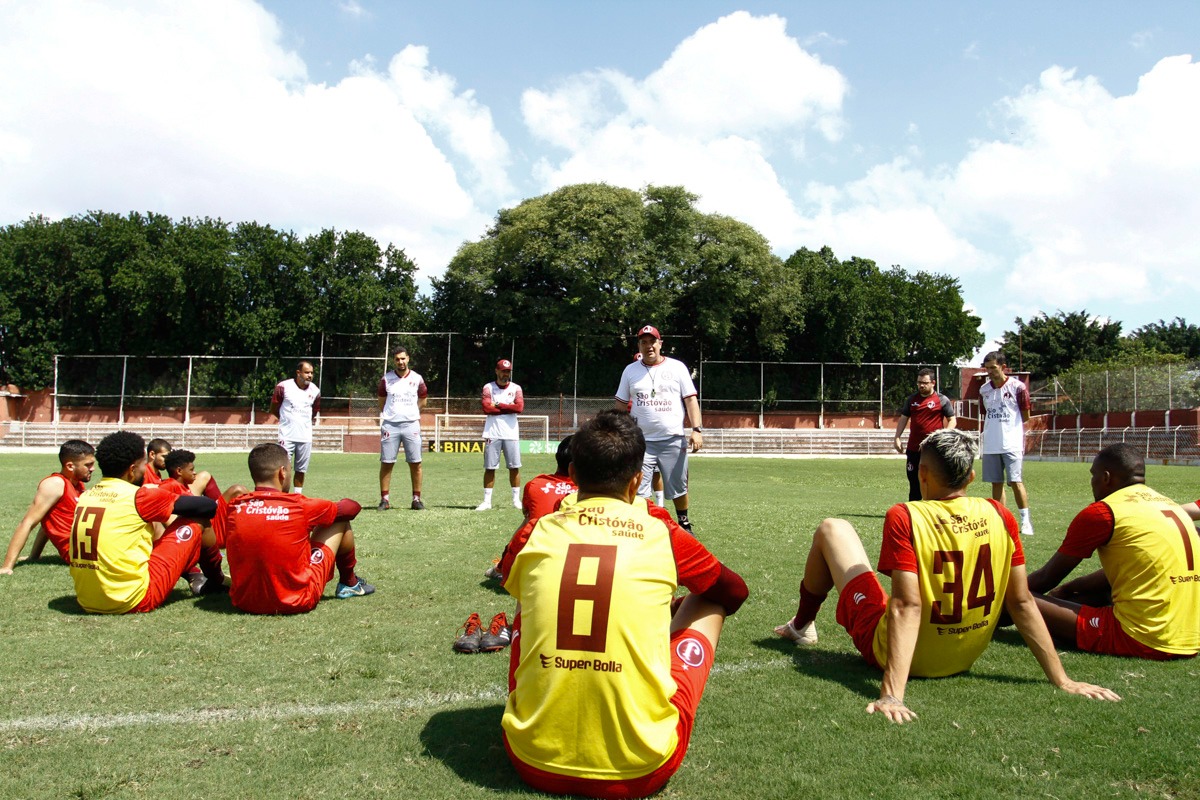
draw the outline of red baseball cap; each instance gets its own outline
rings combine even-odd
[[[503,370],[511,370],[513,367],[512,362],[506,359],[499,359],[496,364],[496,369]]]
[[[656,339],[661,340],[661,336],[657,328],[651,325],[645,325],[636,333],[639,338],[644,335],[652,335]]]

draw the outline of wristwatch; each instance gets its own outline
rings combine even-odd
[[[695,427],[691,430],[698,433],[702,433],[704,428],[700,427]]]

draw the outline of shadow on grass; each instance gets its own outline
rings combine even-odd
[[[63,614],[78,616],[85,616],[88,614],[79,605],[76,599],[75,595],[64,595],[48,601],[47,609]]]
[[[839,684],[851,691],[870,700],[878,697],[881,673],[864,662],[859,654],[825,650],[818,647],[798,647],[790,641],[777,636],[757,640],[753,643],[762,649],[777,652],[790,657],[797,671],[813,677]]]
[[[79,605],[75,595],[67,594],[50,600],[47,604],[48,609],[63,614],[77,616],[92,616],[89,612],[84,611]],[[228,594],[202,598],[197,601],[196,606],[206,610],[220,611],[225,610],[213,604],[222,604],[227,607],[227,613],[239,613],[229,604]],[[165,600],[158,608],[163,608],[175,603],[193,599],[190,591],[177,589],[169,593]],[[207,604],[206,601],[215,601]]]
[[[511,597],[499,581],[494,579],[484,579],[479,582],[479,586],[484,589],[491,591],[494,594],[504,597]]]
[[[427,755],[442,762],[464,781],[495,791],[504,791],[525,789],[533,794],[519,778],[510,763],[502,742],[500,724],[504,709],[504,705],[496,704],[483,707],[462,708],[435,713],[427,722],[419,737]]]
[[[69,566],[55,553],[51,554],[44,554],[40,557],[36,559],[27,559],[18,561],[16,565],[16,569],[23,569],[27,567],[35,567],[39,568],[54,567],[59,567],[66,568]]]

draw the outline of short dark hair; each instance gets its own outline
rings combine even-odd
[[[401,353],[409,354],[409,351],[407,347],[403,345],[399,345],[393,348],[391,356],[393,359]]]
[[[645,440],[642,432],[628,413],[615,409],[609,409],[601,412],[582,426],[573,436],[570,449],[576,480],[581,490],[591,494],[620,494],[632,477],[640,472],[645,451]]]
[[[937,472],[950,489],[959,489],[967,485],[977,454],[978,449],[972,437],[964,431],[956,429],[941,429],[928,435],[920,444],[921,463]]]
[[[571,443],[573,439],[573,435],[568,435],[559,444],[556,453],[556,459],[557,467],[556,474],[561,475],[568,475],[571,462]]]
[[[147,443],[146,448],[147,455],[164,451],[169,452],[173,449],[169,441],[162,438],[154,438]]]
[[[65,440],[60,447],[58,455],[60,463],[64,465],[69,462],[77,460],[83,457],[90,456],[95,454],[95,448],[89,443],[85,441],[76,439]]]
[[[984,356],[982,363],[985,364],[989,361],[994,361],[998,366],[1003,367],[1007,366],[1006,356],[1000,351],[991,351]]]
[[[248,466],[252,479],[256,483],[268,480],[280,467],[288,465],[289,459],[287,451],[277,443],[270,442],[257,445],[250,452],[248,458]]]
[[[164,468],[170,476],[174,471],[183,467],[190,463],[194,463],[196,458],[194,453],[185,449],[176,449],[168,453],[164,461]]]
[[[304,365],[314,366],[311,362],[306,359],[303,359],[296,362],[295,368],[295,372],[299,372],[303,369]]]
[[[119,478],[135,463],[145,457],[146,445],[141,436],[131,431],[122,430],[107,435],[100,441],[95,450],[96,459],[104,477]]]
[[[918,379],[923,377],[928,378],[932,381],[936,381],[936,374],[934,370],[930,368],[922,368],[917,374]]]
[[[1122,483],[1145,483],[1145,461],[1143,455],[1138,449],[1127,443],[1115,443],[1100,450],[1094,460],[1119,477]]]

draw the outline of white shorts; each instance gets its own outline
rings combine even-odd
[[[423,460],[421,455],[422,445],[420,425],[419,421],[394,423],[385,421],[381,425],[381,462],[393,464],[397,461],[401,444],[403,444],[406,463],[419,463]]]
[[[499,467],[501,450],[508,469],[519,469],[521,466],[519,440],[513,440],[485,439],[484,456],[485,470],[494,470]]]
[[[289,458],[293,460],[293,472],[303,474],[307,473],[310,459],[312,446],[310,442],[290,441],[280,440],[279,444],[287,451]]]

